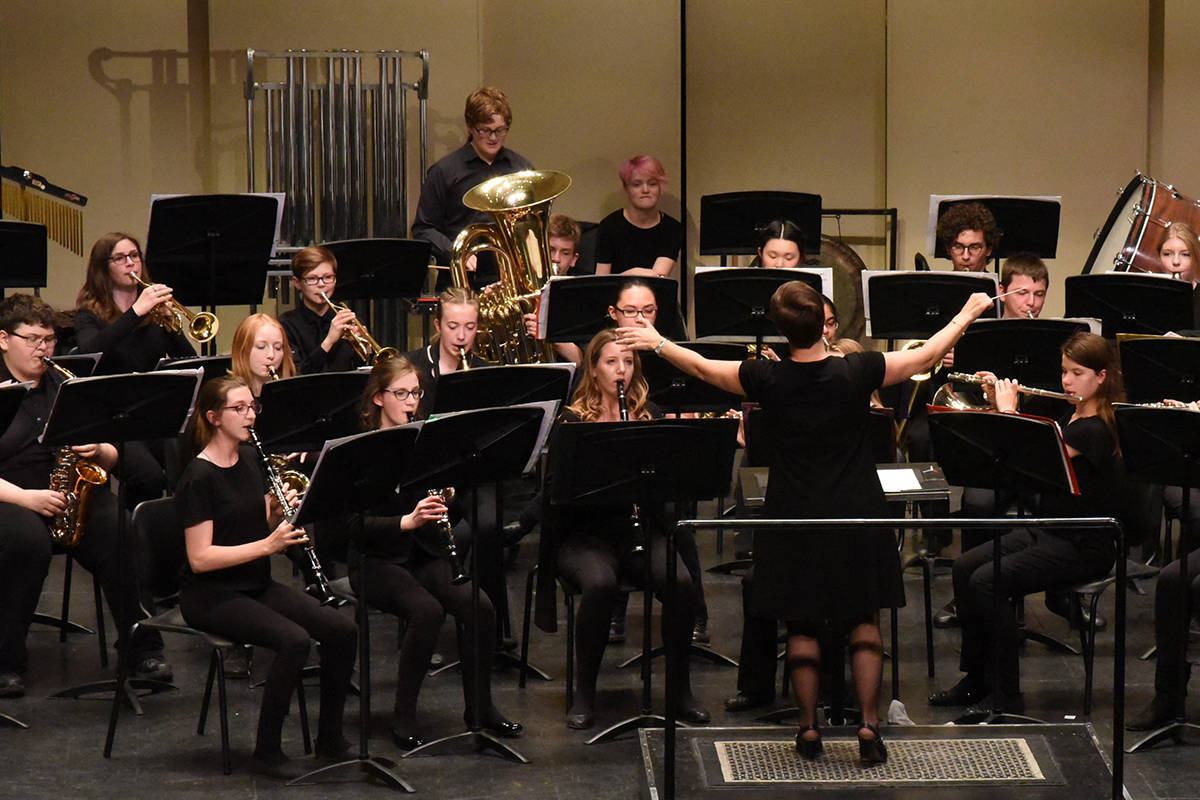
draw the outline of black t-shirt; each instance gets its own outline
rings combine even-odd
[[[81,309],[76,312],[74,321],[76,340],[80,353],[103,353],[95,371],[96,375],[121,374],[131,372],[146,372],[154,370],[159,360],[164,357],[179,358],[196,356],[195,350],[182,332],[172,332],[155,322],[144,322],[131,308],[111,323],[102,320],[89,310]]]
[[[212,544],[222,546],[233,546],[261,540],[269,534],[266,515],[264,478],[261,469],[246,449],[242,449],[237,464],[226,469],[201,458],[193,459],[184,472],[176,489],[175,501],[180,523],[185,529],[208,520],[213,522]],[[271,581],[270,558],[263,557],[228,568],[202,573],[193,573],[185,561],[182,580],[217,584],[244,591],[255,591],[266,587]]]
[[[642,229],[627,221],[622,210],[617,210],[604,218],[598,227],[595,259],[597,263],[611,263],[611,274],[620,273],[632,268],[651,268],[658,257],[677,259],[680,253],[683,237],[682,224],[663,212],[658,224],[651,228]]]
[[[280,315],[279,320],[285,331],[297,370],[299,374],[310,374],[331,371],[350,371],[363,364],[346,339],[339,339],[327,353],[320,345],[328,334],[331,321],[336,314],[328,306],[324,315],[318,315],[302,303],[294,309]]]
[[[1044,493],[1040,510],[1045,516],[1056,517],[1079,516],[1103,516],[1117,513],[1122,510],[1120,499],[1126,489],[1116,484],[1117,464],[1113,438],[1107,426],[1099,416],[1090,416],[1070,422],[1070,414],[1061,420],[1064,442],[1080,453],[1070,459],[1080,490],[1079,496],[1062,493]]]
[[[48,369],[36,387],[27,392],[12,422],[0,437],[0,478],[24,489],[44,489],[49,487],[49,476],[55,462],[57,449],[40,444],[37,440],[44,428],[51,406],[64,379]],[[0,360],[0,383],[6,383],[14,379]]]

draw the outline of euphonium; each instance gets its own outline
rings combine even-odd
[[[282,509],[284,518],[290,523],[296,519],[297,508],[290,505],[287,499],[287,490],[291,488],[301,494],[301,485],[284,479],[287,473],[281,474],[273,458],[266,453],[254,429],[249,428],[250,440],[257,451],[262,461],[271,492]],[[324,605],[332,604],[337,601],[318,557],[311,539],[302,546],[307,560],[308,578],[312,581],[306,590]],[[308,480],[305,476],[302,482],[303,490],[307,490]]]
[[[193,312],[173,297],[162,305],[166,313],[156,319],[160,325],[176,333],[184,331],[189,338],[198,343],[208,342],[215,337],[219,329],[219,321],[215,315],[209,312]],[[130,276],[143,287],[154,285],[142,279],[136,271],[129,271]]]
[[[527,336],[522,315],[535,311],[543,287],[554,271],[549,252],[548,225],[552,200],[571,186],[571,178],[560,172],[527,170],[489,179],[474,187],[463,196],[463,203],[469,208],[491,214],[495,224],[473,223],[462,230],[453,243],[451,265],[453,284],[458,287],[470,287],[466,259],[484,250],[491,250],[496,254],[499,272],[499,285],[480,297],[479,329],[474,347],[483,358],[500,363],[533,363],[553,361],[551,346]]]
[[[63,512],[55,515],[50,526],[50,534],[53,541],[61,546],[69,548],[78,545],[84,530],[84,522],[93,486],[103,485],[109,479],[106,470],[96,463],[82,458],[69,447],[64,447],[57,450],[54,468],[50,476],[49,489],[63,493],[66,499],[66,507]],[[69,380],[77,377],[71,372],[43,355],[43,361]]]
[[[356,319],[353,324],[344,328],[342,334],[342,338],[347,340],[358,357],[369,365],[398,356],[399,352],[395,347],[385,347],[379,344],[362,322]],[[337,304],[322,291],[321,296],[334,312],[337,313],[348,308],[345,304]]]

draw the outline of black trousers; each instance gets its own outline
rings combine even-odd
[[[481,661],[475,654],[475,623],[471,609],[471,582],[455,586],[451,583],[452,571],[448,559],[433,557],[415,548],[412,557],[404,564],[368,557],[365,562],[368,604],[406,621],[398,659],[396,696],[394,705],[395,727],[409,734],[415,722],[418,695],[448,611],[458,623],[458,641],[466,714],[473,712],[476,674],[481,662],[484,670],[483,691],[480,709],[485,721],[494,717],[491,695],[490,655],[494,649],[496,637],[496,616],[493,605],[485,592],[480,591],[479,622],[485,656]],[[350,579],[355,592],[361,592],[363,576],[354,557],[351,562]]]
[[[49,519],[16,504],[0,503],[0,671],[23,672],[27,665],[26,635],[35,612],[54,549],[49,533]],[[71,551],[75,560],[98,579],[114,620],[118,634],[117,647],[125,646],[132,623],[144,617],[139,599],[137,570],[132,557],[122,557],[118,551],[117,504],[115,496],[105,487],[96,487],[90,494],[90,504],[80,544]],[[158,632],[142,631],[128,644],[135,663],[148,656],[162,654],[162,640]]]
[[[580,591],[576,625],[577,701],[590,709],[593,704],[598,673],[607,641],[611,612],[621,579],[641,586],[644,573],[644,556],[626,552],[609,540],[587,534],[575,534],[566,539],[559,548],[557,559],[558,574],[567,583]],[[688,650],[695,618],[694,596],[688,572],[677,555],[676,583],[671,589],[674,613],[663,621],[662,632],[669,668],[677,669],[679,698],[687,698],[691,694]],[[662,601],[666,587],[666,541],[664,536],[656,534],[651,537],[650,553],[654,594]]]
[[[993,546],[989,541],[966,552],[956,560],[953,570],[954,593],[962,634],[960,669],[974,681],[984,684],[992,663],[992,642],[999,650],[1000,690],[1009,696],[1019,693],[1018,633],[1014,608],[1009,599],[1102,577],[1112,566],[1114,557],[1112,544],[1105,535],[1074,532],[1067,536],[1031,529],[1020,529],[1001,536],[1000,578],[1004,593],[999,606],[999,617],[994,613]]]
[[[1155,595],[1155,631],[1157,650],[1157,663],[1155,677],[1156,692],[1177,696],[1182,687],[1178,687],[1179,663],[1186,658],[1187,639],[1183,634],[1182,562],[1178,559],[1162,569],[1158,579]],[[1197,537],[1200,533],[1200,489],[1190,489],[1187,508],[1183,509],[1183,491],[1178,487],[1166,487],[1163,492],[1164,505],[1183,521],[1179,551],[1184,552],[1198,544]],[[1200,608],[1200,549],[1187,555],[1188,583],[1190,591],[1190,609],[1193,616]]]
[[[180,595],[180,608],[188,624],[242,643],[263,647],[276,652],[264,685],[257,735],[256,754],[268,755],[280,752],[282,725],[308,656],[312,639],[318,640],[321,669],[319,740],[335,745],[341,740],[343,711],[356,654],[357,626],[350,617],[298,590],[273,582],[261,591],[246,592],[193,580],[184,586]]]

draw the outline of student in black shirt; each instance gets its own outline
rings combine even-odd
[[[468,368],[490,366],[488,362],[473,352],[479,325],[479,297],[473,290],[463,287],[452,287],[440,293],[434,319],[435,336],[429,345],[410,352],[407,357],[417,371],[423,393],[418,414],[421,418],[428,417],[433,410],[436,397],[437,380],[440,375],[461,370],[465,359]]]
[[[343,337],[343,332],[357,320],[352,310],[346,309],[335,313],[321,294],[333,299],[337,277],[337,261],[331,250],[318,246],[302,248],[293,256],[291,285],[301,298],[296,308],[281,314],[279,320],[285,330],[299,374],[352,370],[363,364],[350,345]]]
[[[247,385],[256,399],[261,395],[263,385],[273,380],[294,377],[296,371],[287,335],[281,323],[269,314],[259,313],[248,317],[241,322],[234,334],[231,346],[231,372],[241,378]]]
[[[632,276],[669,277],[674,270],[682,245],[683,231],[681,223],[659,209],[662,187],[666,180],[666,173],[660,161],[652,156],[638,155],[626,162],[619,171],[626,197],[625,207],[606,216],[601,222],[597,233],[596,256],[596,275],[626,273]]]
[[[248,387],[236,376],[223,376],[203,385],[191,423],[193,445],[200,451],[185,470],[174,497],[180,522],[184,528],[188,570],[184,573],[180,596],[180,609],[189,624],[239,642],[264,647],[277,652],[265,681],[251,770],[282,780],[298,777],[300,770],[281,750],[282,724],[314,639],[318,640],[321,666],[320,711],[316,757],[340,761],[350,750],[343,733],[343,708],[356,654],[357,628],[352,619],[299,590],[273,581],[269,556],[307,540],[304,531],[287,523],[274,497],[267,497],[263,473],[248,449],[242,447],[256,418],[256,405]]]
[[[63,379],[42,360],[53,352],[58,314],[39,298],[18,293],[0,303],[0,382],[28,382],[32,384],[11,424],[0,436],[0,697],[16,697],[25,693],[22,675],[27,667],[26,637],[53,552],[49,524],[67,506],[63,492],[49,490],[51,472],[56,462],[57,451],[37,442]],[[76,560],[98,578],[116,623],[119,648],[125,645],[132,624],[142,617],[138,601],[136,576],[117,549],[117,500],[107,486],[97,486],[92,488],[80,542],[72,552]],[[157,632],[141,631],[129,643],[137,677],[170,680],[172,671],[162,657],[162,640]],[[115,446],[105,443],[72,447],[73,452],[109,470],[117,459]]]

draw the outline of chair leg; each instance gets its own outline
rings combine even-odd
[[[935,677],[935,665],[933,639],[933,630],[932,597],[931,591],[934,565],[932,559],[924,557],[920,561],[923,575],[923,590],[927,669],[927,673],[930,678]]]
[[[96,627],[101,665],[103,669],[107,670],[109,666],[109,658],[107,650],[107,643],[104,620],[102,593],[98,578],[93,574],[93,593],[96,612]],[[65,626],[60,636],[65,636]],[[66,619],[64,610],[64,620]]]
[[[227,775],[231,774],[232,770],[231,756],[229,738],[227,701],[226,684],[224,666],[224,652],[216,648],[215,653],[220,719],[223,772]]]
[[[298,704],[304,751],[306,755],[312,754],[312,749],[306,695],[302,680],[297,683],[296,695]]]
[[[528,666],[528,656],[530,636],[532,606],[535,582],[537,574],[537,568],[535,564],[527,576],[525,590],[525,600],[522,631],[518,687],[522,689],[526,688],[526,678]]]
[[[569,713],[574,701],[574,683],[575,619],[574,596],[564,593],[565,597],[566,617],[566,697],[567,713]]]
[[[61,612],[60,617],[63,623],[60,627],[59,636],[59,642],[65,642],[67,637],[67,620],[69,620],[69,614],[71,591],[72,576],[74,559],[71,553],[67,552],[64,566],[63,589]]]
[[[206,679],[205,688],[202,697],[202,704],[197,729],[197,735],[203,735],[205,731],[207,716],[211,700],[212,690],[215,677],[217,672],[219,656],[218,649],[214,648],[211,653],[210,658],[210,664]]]
[[[1083,652],[1085,671],[1084,704],[1084,715],[1090,715],[1092,707],[1094,676],[1094,657],[1096,633],[1096,625],[1095,621],[1100,594],[1092,594],[1088,598],[1089,616],[1088,625],[1080,625],[1081,648]]]

